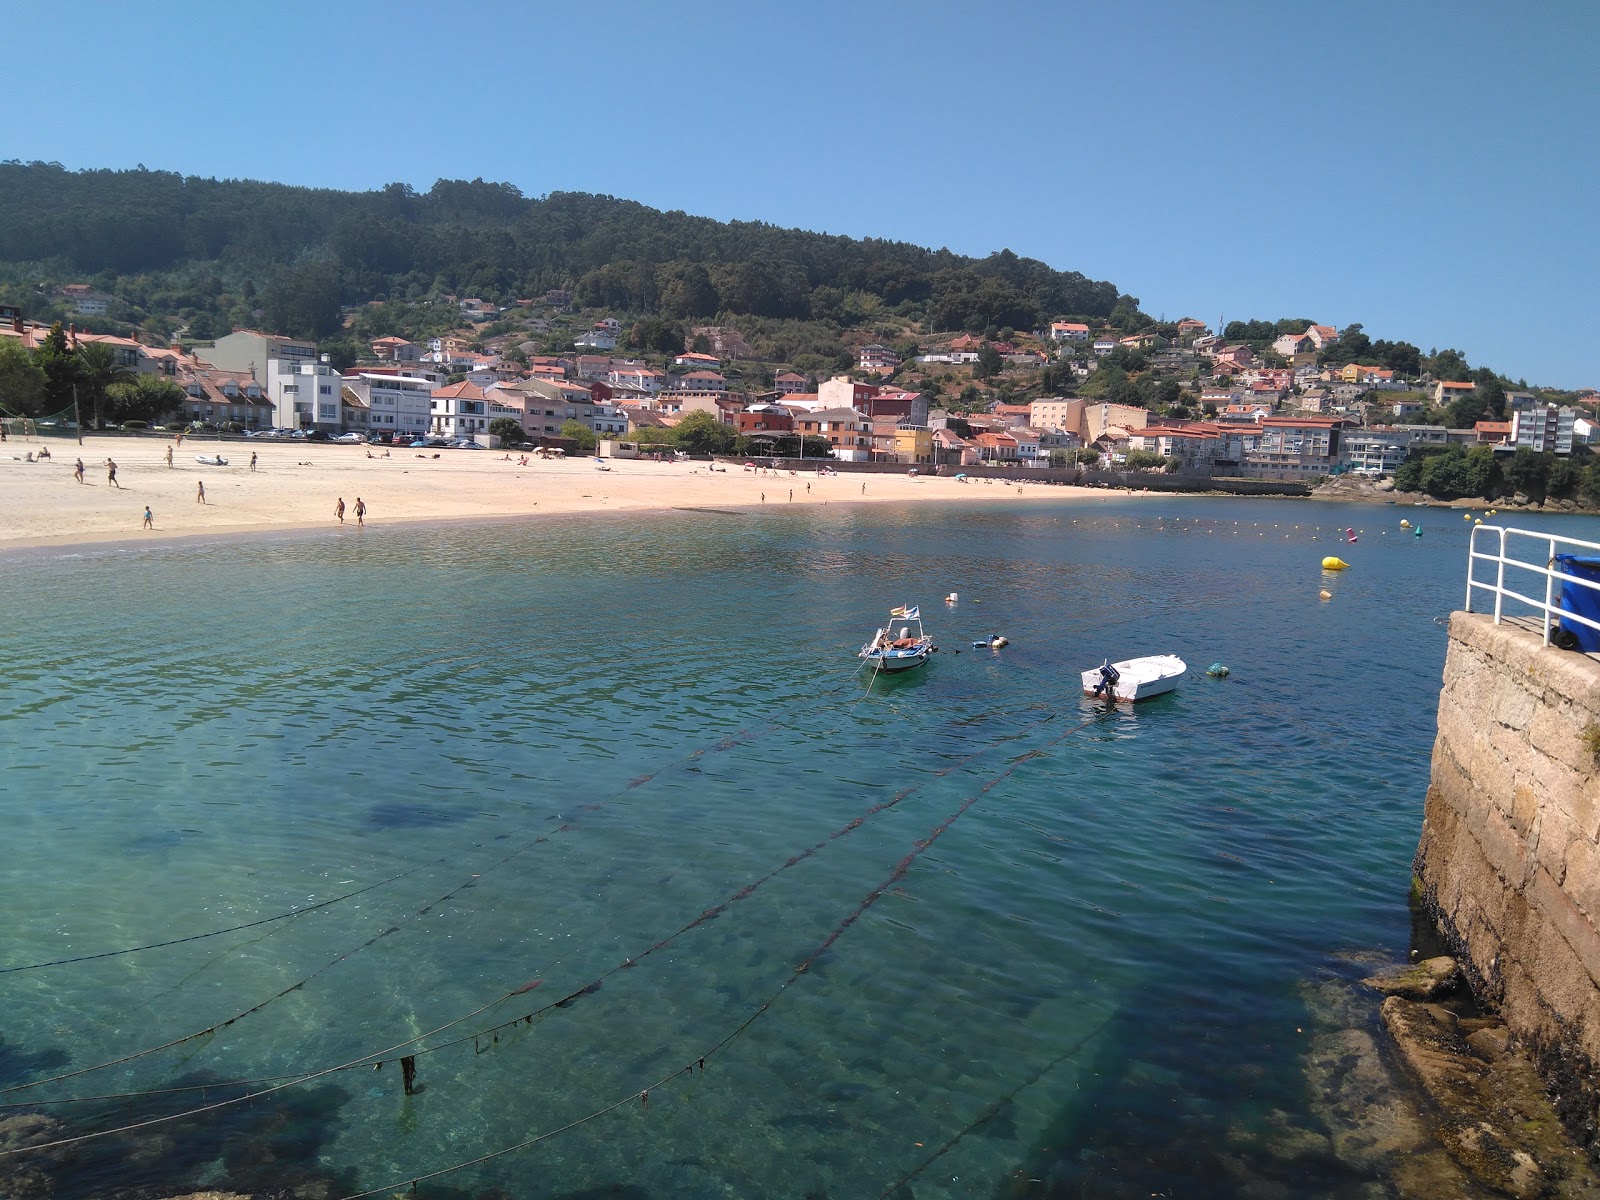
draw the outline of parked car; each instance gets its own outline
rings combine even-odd
[[[318,442],[329,442],[333,440],[330,434],[323,430],[312,429],[304,432],[304,440]]]
[[[448,443],[449,448],[454,448],[478,450],[484,449],[483,446],[470,439],[456,439]]]
[[[358,432],[346,432],[335,437],[333,441],[343,444],[361,444],[365,442],[366,438]]]

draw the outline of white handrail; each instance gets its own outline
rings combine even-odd
[[[1502,526],[1476,524],[1471,531],[1465,611],[1484,611],[1474,609],[1474,593],[1485,592],[1491,594],[1494,624],[1503,623],[1505,602],[1509,599],[1529,608],[1541,615],[1544,645],[1551,645],[1553,629],[1584,627],[1600,639],[1600,619],[1573,610],[1573,597],[1585,595],[1575,588],[1593,592],[1593,611],[1600,614],[1600,543]],[[1505,583],[1508,570],[1544,577],[1543,598],[1526,595]],[[1590,575],[1560,570],[1556,556],[1575,553],[1575,557],[1595,558],[1594,573]],[[1479,563],[1494,563],[1493,581],[1476,578]],[[1487,546],[1480,549],[1480,538]]]

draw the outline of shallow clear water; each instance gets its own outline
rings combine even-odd
[[[0,563],[0,813],[7,852],[0,861],[0,1102],[49,1106],[67,1137],[221,1103],[202,1114],[62,1149],[57,1196],[168,1182],[268,1190],[331,1176],[326,1196],[381,1190],[488,1155],[421,1185],[428,1194],[876,1197],[910,1175],[915,1196],[1233,1194],[1231,1149],[1277,1126],[1312,1125],[1301,1070],[1306,980],[1348,973],[1347,952],[1407,953],[1409,865],[1419,832],[1448,612],[1462,604],[1467,529],[1430,510],[1423,539],[1397,528],[1404,510],[1273,501],[1162,499],[1005,508],[713,513],[356,531],[120,550],[16,554]],[[1102,660],[1165,650],[1187,658],[1191,673],[1174,695],[1110,714],[1079,696],[1077,672]],[[900,602],[918,603],[943,648],[924,672],[869,684],[852,653]],[[1357,1194],[1345,1167],[1303,1158],[1271,1168],[1300,1195]],[[1530,518],[1517,522],[1600,538],[1600,521]],[[414,1054],[417,1090],[404,1096],[400,1056]],[[969,646],[994,631],[1012,642],[998,655]],[[1354,566],[1325,576],[1325,553]]]

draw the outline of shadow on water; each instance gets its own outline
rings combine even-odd
[[[1340,1200],[1372,1196],[1372,1177],[1333,1154],[1326,1132],[1305,1119],[1307,1104],[1293,1093],[1305,1085],[1301,1077],[1278,1070],[1286,1056],[1280,1020],[1237,1026],[1235,1010],[1208,1005],[1203,997],[1174,995],[1173,1000],[1126,1013],[1111,1025],[1079,1077],[1098,1082],[1098,1090],[1057,1111],[1019,1167],[991,1191],[994,1199],[1180,1196],[1193,1200],[1232,1200],[1241,1195],[1312,1195]],[[1173,1024],[1188,1025],[1187,1037],[1171,1037]]]
[[[401,830],[434,828],[457,823],[465,819],[465,814],[426,806],[392,801],[386,801],[375,806],[369,813],[366,820],[367,827],[374,830]]]
[[[351,1098],[342,1088],[326,1086],[286,1092],[152,1127],[55,1148],[0,1156],[0,1195],[11,1197],[48,1197],[52,1200],[85,1200],[114,1195],[124,1200],[177,1195],[203,1189],[255,1194],[341,1195],[358,1189],[356,1174],[329,1170],[320,1159],[339,1111]],[[40,1110],[0,1118],[0,1150],[40,1144],[153,1119],[246,1094],[238,1085],[218,1084],[203,1091],[156,1097],[144,1104],[58,1117]],[[173,1081],[173,1087],[194,1087],[216,1082],[214,1077],[191,1075]]]
[[[36,1051],[24,1051],[9,1044],[0,1036],[0,1087],[15,1085],[36,1077],[53,1074],[65,1068],[70,1061],[70,1056],[64,1051],[56,1049],[47,1049]]]

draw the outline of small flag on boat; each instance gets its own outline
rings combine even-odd
[[[920,619],[920,608],[917,606],[900,606],[891,610],[890,615],[893,618],[910,619]]]

